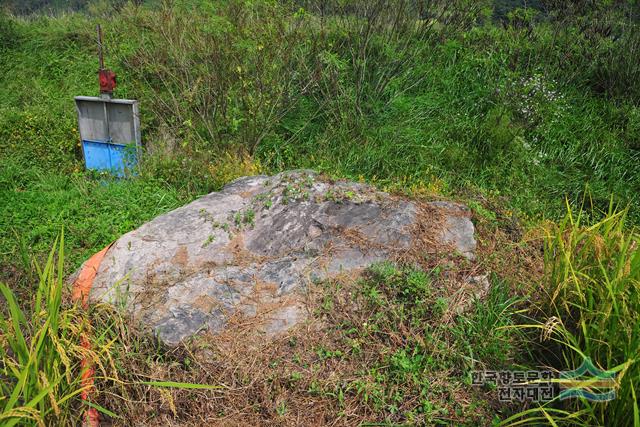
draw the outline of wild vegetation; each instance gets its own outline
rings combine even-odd
[[[367,181],[385,189],[419,198],[444,197],[459,199],[472,207],[481,242],[480,264],[494,272],[489,300],[458,316],[438,277],[441,267],[379,265],[357,284],[328,283],[316,314],[327,326],[317,343],[291,336],[268,351],[262,348],[259,375],[218,348],[212,366],[202,367],[188,346],[169,351],[124,326],[118,314],[101,307],[90,315],[105,319],[96,329],[93,359],[100,368],[96,406],[109,419],[197,421],[200,413],[227,415],[238,423],[286,422],[315,404],[321,422],[486,425],[490,422],[566,425],[640,425],[637,394],[640,386],[640,260],[636,227],[640,221],[640,30],[640,4],[636,1],[519,2],[467,1],[166,0],[161,2],[8,2],[0,13],[0,278],[3,301],[0,320],[0,423],[64,424],[77,422],[82,357],[88,356],[76,343],[89,315],[67,302],[62,279],[93,253],[141,223],[220,187],[235,177],[304,167],[336,177]],[[107,64],[119,74],[118,97],[140,99],[145,151],[137,176],[121,180],[83,170],[73,97],[97,92],[95,26],[99,22],[105,31]],[[486,388],[469,392],[470,370],[549,366],[558,370],[575,369],[585,357],[618,373],[617,399],[603,404],[574,399],[546,404],[500,405]],[[247,382],[245,398],[218,390],[184,390],[190,384],[220,385],[237,381],[232,365],[263,383]],[[345,292],[352,292],[360,310],[344,305]],[[50,247],[64,227],[64,237],[56,245],[57,259]]]

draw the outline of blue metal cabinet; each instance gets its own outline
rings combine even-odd
[[[136,100],[113,99],[106,97],[76,97],[75,99],[85,167],[92,170],[107,171],[118,176],[123,176],[135,167],[140,157],[141,141],[138,104]]]

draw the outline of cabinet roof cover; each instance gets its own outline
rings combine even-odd
[[[83,141],[94,141],[109,142],[119,144],[141,144],[138,102],[134,100],[118,99],[106,99],[95,97],[79,96],[75,98],[78,117],[80,136]]]

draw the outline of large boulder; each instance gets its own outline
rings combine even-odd
[[[309,171],[294,171],[271,176],[257,176],[238,179],[219,192],[211,193],[185,206],[160,216],[118,239],[107,252],[97,273],[90,296],[93,301],[109,302],[125,308],[134,320],[144,328],[154,331],[164,343],[171,345],[203,331],[218,332],[233,319],[242,319],[268,335],[284,331],[306,317],[304,292],[312,282],[343,274],[354,275],[372,263],[387,259],[401,259],[412,250],[447,251],[472,259],[475,251],[474,229],[465,207],[447,202],[420,204],[384,193],[361,183],[328,181]]]

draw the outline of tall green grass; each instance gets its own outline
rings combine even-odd
[[[636,97],[616,95],[620,90],[597,91],[591,86],[621,86],[625,93],[638,93],[637,61],[633,61],[634,27],[618,22],[625,36],[613,41],[576,18],[560,25],[553,21],[529,22],[524,29],[514,21],[498,26],[488,20],[477,20],[477,2],[446,2],[448,7],[474,3],[470,11],[458,7],[455,21],[441,16],[440,25],[418,26],[410,13],[416,2],[329,2],[327,11],[315,0],[300,2],[304,10],[284,2],[176,0],[153,6],[129,5],[105,15],[74,13],[30,18],[6,16],[0,20],[0,39],[9,41],[0,56],[0,134],[0,157],[17,159],[28,168],[37,163],[66,172],[81,169],[73,95],[96,93],[95,25],[100,18],[105,30],[108,63],[120,76],[117,96],[140,99],[143,137],[148,149],[144,164],[148,174],[177,186],[211,192],[221,181],[217,176],[227,157],[246,155],[265,172],[308,167],[339,176],[364,179],[397,188],[440,188],[445,193],[470,191],[507,197],[511,208],[536,216],[562,217],[565,196],[578,206],[587,181],[597,208],[605,208],[611,193],[619,203],[633,205],[629,221],[640,222],[638,155],[640,136],[640,109]],[[369,31],[356,16],[371,14]],[[397,18],[400,25],[392,28],[385,23]],[[370,11],[372,4],[385,7]]]
[[[640,386],[640,252],[638,246],[640,238],[635,229],[626,227],[627,210],[615,210],[611,204],[608,214],[600,221],[590,224],[582,213],[574,214],[570,208],[565,218],[548,231],[545,247],[546,285],[549,292],[548,317],[546,322],[533,326],[542,330],[548,352],[556,357],[546,361],[559,370],[571,370],[580,366],[585,358],[590,358],[600,369],[617,371],[616,384],[616,398],[608,402],[592,402],[582,399],[565,400],[561,406],[536,408],[511,418],[506,422],[514,422],[519,418],[531,422],[544,421],[577,425],[593,425],[640,426],[640,417],[637,397]]]
[[[63,304],[63,280],[64,238],[62,234],[54,245],[43,268],[37,268],[39,282],[33,301],[27,301],[26,305],[34,304],[28,309],[23,308],[6,284],[0,283],[0,291],[6,302],[6,312],[0,313],[0,385],[0,424],[6,426],[35,424],[39,425],[52,424],[64,425],[78,423],[78,417],[72,409],[77,406],[76,398],[82,392],[80,362],[83,357],[95,357],[79,345],[79,337],[82,330],[86,330],[87,324],[85,316],[75,307]]]
[[[97,403],[105,401],[97,388],[90,401],[82,400],[81,393],[91,386],[82,383],[83,368],[81,361],[86,360],[95,367],[96,386],[109,384],[109,403],[113,405],[114,399],[123,400],[128,390],[153,388],[159,388],[211,390],[220,386],[177,381],[173,379],[163,380],[136,372],[125,372],[118,376],[114,355],[133,344],[137,337],[134,333],[127,332],[122,317],[111,309],[99,306],[85,309],[68,301],[68,293],[64,281],[65,241],[63,232],[55,241],[42,268],[30,260],[38,281],[32,300],[20,301],[6,283],[0,283],[0,392],[0,426],[4,427],[32,425],[80,425],[85,411],[90,407],[98,410],[105,417],[119,419],[119,415]],[[90,341],[89,349],[81,345],[82,335]],[[100,318],[101,324],[91,325],[91,318]]]

